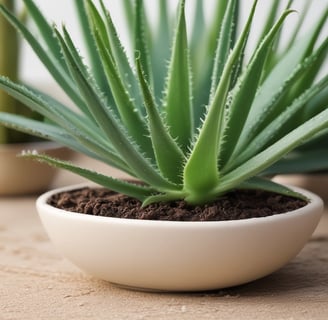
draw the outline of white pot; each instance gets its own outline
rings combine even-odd
[[[67,212],[46,204],[48,198],[55,193],[75,188],[63,188],[48,192],[39,197],[37,201],[37,208],[43,224],[50,238],[63,255],[81,269],[93,276],[123,286],[148,290],[177,291],[196,291],[216,289],[243,284],[265,276],[279,269],[299,253],[317,226],[323,210],[322,199],[306,190],[296,189],[310,199],[310,203],[303,208],[287,213],[261,218],[219,222],[184,222],[154,221],[112,218]]]
[[[46,141],[48,142],[38,142],[9,144],[0,144],[0,196],[7,196],[29,194],[43,192],[47,189],[54,178],[57,171],[56,169],[45,164],[40,164],[39,162],[17,156],[24,150],[35,150],[40,153],[44,153],[53,157],[64,159],[69,159],[72,155],[72,151],[56,143]]]

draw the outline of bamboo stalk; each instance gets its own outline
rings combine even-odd
[[[3,16],[0,16],[0,74],[6,76],[15,81],[17,81],[18,75],[18,53],[19,49],[18,38],[16,31],[14,29],[7,21]],[[16,105],[17,103],[14,99],[4,92],[0,90],[0,111],[15,113],[16,111]],[[0,143],[6,143],[10,142],[11,131],[4,127],[0,125]],[[0,0],[1,4],[6,6],[10,10],[14,10],[15,2],[14,0]]]
[[[19,80],[19,63],[20,45],[19,36],[16,31],[6,19],[0,14],[0,74],[7,77],[16,82]],[[26,107],[3,91],[0,89],[0,111],[5,112],[20,114],[30,115],[31,113]],[[3,126],[0,126],[0,144],[29,141],[30,136]],[[4,5],[11,11],[15,11],[16,0],[0,0],[0,4]]]

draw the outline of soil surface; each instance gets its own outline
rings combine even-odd
[[[217,221],[234,220],[261,217],[284,213],[300,208],[306,205],[306,201],[274,193],[252,190],[239,190],[231,192],[221,197],[216,202],[201,206],[190,206],[184,201],[175,201],[167,203],[155,203],[142,208],[141,202],[128,196],[122,195],[106,189],[100,188],[83,188],[76,190],[57,194],[50,198],[48,203],[58,208],[70,211],[92,215],[134,219],[155,220],[188,221]]]

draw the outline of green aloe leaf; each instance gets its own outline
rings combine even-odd
[[[326,108],[328,103],[328,87],[327,87],[321,91],[315,98],[308,102],[306,106],[305,106],[300,118],[303,120],[308,119]]]
[[[25,133],[32,134],[47,140],[52,140],[57,142],[70,148],[88,155],[92,157],[96,157],[96,154],[93,154],[90,149],[84,147],[76,140],[63,129],[51,124],[25,118],[14,114],[8,113],[0,113],[0,122],[7,127],[19,130]]]
[[[100,1],[102,12],[105,18],[105,22],[107,29],[109,44],[108,50],[113,57],[113,59],[116,63],[120,76],[126,87],[129,92],[130,96],[134,98],[136,106],[138,106],[138,110],[142,115],[142,96],[139,89],[139,85],[136,76],[130,63],[126,52],[121,42],[116,29],[113,22],[110,14],[102,0]]]
[[[311,5],[311,1],[303,1],[303,6],[302,10],[300,10],[299,18],[297,23],[293,28],[290,38],[286,42],[287,45],[285,51],[286,52],[294,46],[299,37],[300,31],[305,22],[309,9],[310,11]],[[318,19],[318,21],[321,21],[318,26],[322,23],[322,19]],[[291,0],[288,2],[292,2],[295,0]],[[324,14],[327,14],[327,10],[326,8],[326,13]]]
[[[80,70],[83,72],[84,72],[84,76],[87,77],[89,76],[89,73],[83,61],[83,59],[80,55],[79,51],[75,46],[72,39],[65,26],[62,27],[64,37],[67,47],[68,47],[71,54],[78,65]],[[95,85],[96,83],[96,82],[94,78],[90,79],[90,81],[93,81]]]
[[[34,120],[27,119],[13,114],[1,113],[0,116],[0,123],[8,127],[48,140],[56,141],[60,144],[64,145],[71,149],[82,153],[115,167],[133,175],[128,166],[114,153],[109,149],[102,146],[93,141],[88,137],[82,135],[79,131],[74,137],[72,134],[68,134],[67,131],[57,126]]]
[[[135,20],[134,12],[135,13],[134,5],[135,5],[134,1],[128,0],[122,0],[125,17],[125,18],[129,32],[128,32],[131,37],[130,40],[132,44],[134,40],[133,38],[134,34]]]
[[[70,163],[66,161],[59,160],[45,155],[27,152],[24,156],[26,158],[34,159],[48,164],[53,166],[67,170],[85,178],[100,185],[116,192],[124,194],[138,199],[142,201],[150,195],[153,191],[151,188],[135,183],[125,181],[117,179],[86,169],[77,166]]]
[[[112,89],[112,93],[119,113],[122,121],[128,129],[128,133],[133,137],[136,142],[145,153],[148,157],[153,158],[150,140],[148,136],[149,134],[145,122],[141,119],[140,115],[137,111],[134,100],[130,97],[128,92],[125,87],[119,75],[115,66],[115,62],[112,60],[100,38],[96,35],[97,42],[99,50],[102,57],[103,66],[109,83],[110,83]]]
[[[289,154],[285,157],[271,166],[262,173],[264,176],[267,175],[271,176],[272,175],[292,174],[305,173],[318,173],[325,172],[327,168],[328,164],[328,146],[323,145],[321,148],[319,147],[312,150],[299,151],[295,151]]]
[[[285,11],[280,18],[263,40],[258,48],[255,52],[237,84],[232,94],[232,101],[228,112],[229,114],[227,122],[227,127],[225,132],[226,138],[224,146],[224,151],[221,155],[221,161],[225,164],[235,157],[238,151],[235,151],[247,119],[247,116],[250,112],[254,98],[260,83],[262,72],[268,54],[272,47],[273,42],[282,25],[289,14],[290,14],[294,11]],[[239,116],[242,111],[243,117]]]
[[[188,48],[187,34],[185,16],[185,0],[180,1],[180,2],[178,23],[173,46],[172,55],[169,68],[167,87],[167,92],[164,101],[167,123],[168,124],[171,136],[176,139],[181,148],[186,152],[190,144],[193,131],[193,118],[191,97],[192,97],[191,85],[190,64]],[[176,98],[177,94],[179,95],[179,99]]]
[[[107,85],[106,79],[99,56],[91,30],[90,22],[89,21],[85,7],[85,1],[81,0],[75,0],[75,6],[79,20],[79,25],[86,44],[86,48],[88,52],[95,80],[102,91],[108,92],[109,90],[108,83]],[[103,22],[99,15],[98,19],[99,23]]]
[[[285,186],[274,182],[274,181],[267,179],[256,177],[254,177],[242,183],[241,184],[238,188],[242,189],[251,190],[249,189],[258,190],[262,190],[274,193],[276,193],[292,197],[299,198],[304,200],[308,200],[303,195],[299,193],[294,191],[288,187]]]
[[[158,12],[159,20],[158,24],[153,32],[149,31],[152,40],[150,49],[152,73],[154,74],[152,81],[154,89],[153,89],[156,100],[156,102],[160,104],[165,86],[165,79],[167,72],[167,62],[170,56],[171,40],[171,21],[170,16],[168,12],[168,4],[167,0],[159,0]]]
[[[138,151],[138,147],[130,141],[125,131],[113,117],[113,114],[102,98],[97,89],[93,88],[88,80],[79,69],[60,34],[57,31],[56,34],[60,43],[66,60],[73,77],[81,93],[94,117],[106,136],[112,143],[116,150],[126,162],[137,177],[149,184],[165,190],[166,189],[176,188],[173,184],[163,178],[144,156]]]
[[[328,128],[328,108],[304,123],[258,154],[235,169],[226,174],[221,180],[220,183],[216,189],[216,192],[221,193],[232,188],[254,176],[256,176],[294,149],[316,134]]]
[[[292,101],[290,105],[286,104],[283,110],[278,113],[277,117],[271,117],[269,121],[259,130],[255,123],[252,129],[246,124],[236,144],[234,155],[223,170],[226,171],[245,161],[248,158],[260,150],[274,137],[277,139],[287,131],[280,130],[283,126],[288,129],[292,128],[308,119],[312,116],[323,110],[327,99],[323,99],[319,102],[319,106],[310,105],[306,108],[304,105],[316,100],[314,98],[321,95],[325,91],[326,85],[326,80],[322,79],[318,84],[314,85],[305,91],[306,86],[303,87],[304,93],[301,93],[296,100]],[[275,94],[268,106],[264,104],[262,107],[265,110],[276,109],[281,103],[285,103],[284,97],[289,93],[293,85],[301,78],[303,78],[307,71],[317,64],[318,59],[321,62],[327,51],[328,41],[325,41],[312,55],[303,61],[281,85],[279,89]],[[307,110],[309,114],[305,117],[305,112],[298,112],[296,111]],[[262,118],[257,118],[258,122],[261,122]]]
[[[208,51],[210,57],[215,57],[215,53],[217,49],[218,42],[220,30],[223,23],[225,13],[227,9],[228,5],[231,0],[219,0],[221,1],[217,1],[216,6],[213,10],[214,10],[214,17],[215,17],[210,23],[209,29],[207,30],[206,35],[204,32],[204,36],[208,36],[207,37],[206,51]],[[238,0],[236,4],[237,6],[235,13],[236,17],[238,16],[238,9],[240,0]],[[235,43],[235,41],[230,45],[233,47]],[[235,29],[235,33],[238,27],[236,24]],[[236,23],[238,23],[238,19],[236,19]],[[204,3],[204,1],[200,0],[200,1]]]
[[[134,47],[135,55],[135,59],[137,58],[140,62],[142,66],[143,71],[147,77],[149,83],[152,83],[151,64],[148,45],[148,40],[149,36],[148,32],[147,23],[145,19],[145,14],[144,10],[143,0],[136,0],[135,7],[136,12],[135,15],[135,26],[134,30],[135,34],[134,39],[135,40]]]
[[[207,29],[205,23],[204,4],[202,0],[196,0],[196,5],[193,20],[194,22],[192,27],[193,27],[191,34],[191,38],[190,43],[191,52],[204,51],[202,50],[198,50],[199,45],[203,42],[203,38],[206,33]]]
[[[216,186],[219,180],[218,157],[220,152],[219,148],[222,142],[223,136],[221,135],[223,131],[225,123],[225,109],[232,75],[232,71],[237,64],[240,57],[243,51],[245,41],[246,42],[254,15],[257,2],[255,0],[247,22],[239,39],[229,57],[223,71],[221,79],[215,93],[212,103],[209,107],[206,117],[197,139],[184,169],[184,185],[186,190],[198,197],[202,197],[204,192],[208,192]],[[199,168],[202,168],[202,175],[198,174]]]
[[[279,138],[289,132],[293,127],[286,125],[292,117],[296,114],[301,111],[305,104],[309,101],[315,96],[324,88],[328,86],[328,76],[327,76],[318,83],[318,84],[312,87],[305,92],[288,107],[278,116],[272,120],[273,121],[269,124],[256,136],[254,138],[236,158],[236,160],[231,162],[230,168],[236,167],[250,158],[259,152],[266,146],[270,143],[275,142]]]
[[[193,86],[196,94],[193,98],[194,112],[194,121],[196,129],[200,127],[206,113],[206,107],[211,99],[209,99],[209,89],[211,85],[213,77],[213,73],[216,73],[214,65],[219,64],[218,53],[221,46],[220,36],[221,34],[221,38],[226,38],[221,30],[224,25],[223,19],[228,6],[232,2],[229,0],[221,0],[215,2],[215,8],[213,8],[213,20],[206,19],[205,24],[203,28],[194,26],[193,31],[198,35],[191,37],[199,39],[191,42],[191,54],[193,77]],[[233,25],[223,27],[225,30],[229,30],[231,40],[229,51],[230,52],[236,43],[237,31],[240,25],[239,16],[240,1],[235,2],[234,10]],[[234,68],[233,74],[231,82],[231,87],[233,87],[238,77],[242,67],[243,59],[243,55],[240,55],[239,62]],[[197,1],[199,6],[205,6],[205,2],[201,0]],[[197,18],[199,9],[196,7],[195,19]],[[211,98],[213,98],[213,88],[212,90]],[[203,30],[203,34],[199,30]]]
[[[58,59],[54,59],[53,55],[49,55],[47,51],[43,49],[40,43],[26,27],[10,12],[4,6],[0,5],[0,13],[4,15],[17,30],[19,30],[42,62],[47,68],[57,82],[72,100],[80,107],[82,111],[87,112],[84,104],[72,83],[71,79],[65,70],[61,65],[60,61]],[[50,38],[54,39],[53,36]]]
[[[220,30],[220,34],[216,51],[212,77],[210,102],[212,100],[219,82],[222,76],[223,70],[231,50],[231,45],[233,41],[234,36],[235,24],[235,14],[237,7],[238,1],[234,0],[228,1],[228,3],[222,23],[221,29]]]
[[[63,68],[66,68],[60,49],[59,43],[56,41],[54,41],[54,36],[52,27],[47,21],[33,0],[23,0],[25,6],[29,13],[33,18],[33,20],[36,24],[40,33],[48,48],[50,53],[53,55]]]
[[[285,106],[290,104],[291,101],[282,100],[275,108],[272,108],[273,104],[276,100],[276,95],[282,89],[284,79],[289,79],[290,75],[294,73],[295,69],[303,62],[305,58],[311,54],[316,39],[317,39],[320,28],[316,26],[312,31],[302,37],[279,60],[259,89],[255,98],[248,118],[244,127],[243,134],[238,142],[239,146],[245,145],[252,140],[254,136],[264,126],[270,122],[274,114],[278,114]],[[322,21],[318,24],[321,25]],[[326,45],[323,44],[322,47]]]
[[[270,31],[272,27],[272,25],[274,25],[279,12],[279,8],[281,4],[281,0],[277,0],[279,1],[271,1],[270,5],[270,9],[268,11],[268,16],[264,19],[265,23],[262,28],[260,34],[259,39],[257,42],[256,47],[258,47],[261,45],[260,44],[266,36]]]
[[[39,92],[25,86],[14,83],[8,79],[0,76],[0,86],[7,91],[7,92],[25,105],[29,106],[33,110],[54,122],[62,125],[68,128],[73,125],[85,131],[92,136],[93,131],[96,134],[98,130],[94,123],[88,120],[79,114],[74,112],[57,101],[44,94],[39,93]]]
[[[163,122],[156,105],[155,99],[152,94],[151,90],[145,78],[142,68],[141,61],[137,58],[137,67],[142,91],[144,95],[145,105],[147,112],[151,138],[157,161],[159,168],[165,177],[177,184],[181,184],[183,165],[185,158],[183,153],[174,140],[169,134],[167,128]]]
[[[128,133],[135,141],[139,145],[141,149],[149,158],[153,159],[153,153],[150,140],[148,136],[149,134],[146,124],[141,117],[135,102],[129,94],[128,89],[120,76],[116,62],[107,49],[106,45],[107,35],[100,32],[96,25],[97,24],[92,24],[93,32],[98,51],[100,55],[103,67],[107,80],[110,85],[112,94],[115,102],[116,107],[123,124],[128,128]],[[91,19],[93,23],[93,18],[91,18]]]
[[[111,144],[102,137],[97,127],[80,118],[79,114],[73,113],[70,109],[66,109],[63,105],[45,95],[36,94],[24,87],[20,86],[0,77],[0,87],[4,88],[17,99],[31,108],[31,109],[40,113],[60,126],[70,135],[80,142],[84,147],[89,149],[100,156],[104,162],[118,167],[132,173],[132,172],[116,154]],[[34,122],[29,121],[30,126],[23,126],[23,122],[20,117],[14,118],[14,115],[10,116],[5,114],[0,118],[2,123],[8,125],[15,126],[16,129],[19,129],[28,133],[35,134],[41,130],[36,130],[38,121]],[[62,143],[71,148],[73,145],[64,143],[65,141],[58,140],[53,137],[55,141]],[[39,126],[45,128],[41,121]],[[50,138],[51,134],[47,132],[48,138]]]

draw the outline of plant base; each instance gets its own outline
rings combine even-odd
[[[215,202],[205,205],[196,207],[188,205],[185,201],[176,201],[168,203],[155,203],[143,208],[140,201],[121,194],[119,194],[103,188],[83,188],[81,189],[59,193],[50,198],[48,203],[57,208],[69,211],[99,216],[130,219],[175,221],[220,221],[235,220],[264,217],[287,212],[298,209],[306,205],[306,201],[278,194],[268,192],[252,190],[238,190],[229,193],[223,196]]]

